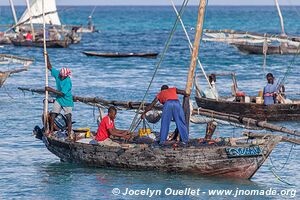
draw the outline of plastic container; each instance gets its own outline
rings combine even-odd
[[[258,97],[263,97],[263,91],[261,90],[259,90]]]
[[[138,133],[140,137],[147,136],[150,134],[151,134],[151,129],[149,128],[140,128],[138,131]]]
[[[247,96],[245,98],[245,103],[250,103],[250,98],[251,97]]]
[[[86,139],[87,137],[88,139],[91,135],[90,132],[90,128],[86,127],[88,128],[78,128],[77,131],[87,132],[85,134]]]
[[[263,101],[262,97],[256,97],[256,104],[262,104],[263,102]]]

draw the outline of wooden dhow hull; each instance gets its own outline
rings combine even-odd
[[[34,41],[36,42],[30,41],[21,41],[13,40],[11,41],[14,46],[34,47],[38,47],[43,48],[43,41]],[[46,47],[49,48],[68,48],[70,43],[68,40],[53,40],[51,41],[46,41]]]
[[[102,167],[113,167],[130,169],[135,170],[154,170],[184,173],[191,173],[203,176],[213,176],[243,179],[250,179],[265,161],[276,145],[280,141],[281,137],[272,137],[262,145],[256,145],[246,144],[238,146],[221,146],[207,145],[201,146],[179,147],[178,148],[153,146],[137,145],[131,148],[113,147],[80,143],[74,142],[61,141],[51,136],[46,138],[44,135],[43,140],[48,150],[58,157],[63,161],[73,163],[77,163],[89,166]]]
[[[236,102],[220,100],[217,101],[213,99],[203,98],[199,97],[195,97],[197,105],[202,108],[224,113],[236,115],[243,117],[252,118],[257,120],[278,121],[295,121],[300,120],[300,103],[287,104],[275,104],[266,106],[266,105],[261,104]]]
[[[230,45],[234,45],[237,49],[243,53],[248,54],[259,54],[263,55],[263,46],[261,45],[239,44],[233,43]],[[295,46],[289,46],[285,48],[283,48],[280,46],[276,46],[270,45],[267,50],[267,54],[298,54],[300,53],[300,49],[299,49]]]

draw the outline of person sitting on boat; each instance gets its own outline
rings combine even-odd
[[[110,106],[108,109],[108,113],[102,120],[98,127],[97,134],[95,138],[95,139],[98,143],[102,145],[113,146],[120,146],[119,143],[115,142],[110,139],[110,136],[120,137],[121,138],[128,139],[130,138],[130,134],[129,131],[125,130],[120,130],[115,128],[114,120],[115,120],[117,112],[117,110],[114,106]],[[89,142],[92,144],[95,142],[93,141],[94,142]]]
[[[25,38],[27,42],[28,41],[32,41],[33,39],[33,37],[30,31],[28,31]]]
[[[57,96],[55,101],[54,102],[53,109],[50,114],[50,133],[52,133],[54,128],[54,121],[58,114],[63,110],[66,118],[67,127],[68,135],[69,139],[73,140],[72,125],[72,109],[74,106],[73,98],[72,93],[72,83],[70,77],[71,73],[70,69],[66,68],[62,68],[60,71],[52,67],[48,54],[46,54],[47,56],[47,68],[51,71],[51,75],[55,78],[56,84],[56,90],[50,87],[45,88],[47,91],[55,93]]]
[[[142,119],[144,119],[147,112],[151,110],[155,105],[158,101],[162,104],[163,104],[163,109],[161,121],[160,138],[160,144],[164,144],[166,142],[169,131],[169,126],[172,119],[173,118],[174,119],[180,135],[180,139],[183,143],[187,143],[188,141],[188,132],[184,115],[184,112],[179,100],[177,94],[182,94],[180,95],[188,96],[188,94],[183,90],[178,89],[174,87],[170,89],[167,85],[163,85],[161,88],[161,93],[160,91],[150,105],[146,107],[144,112],[141,116]]]
[[[205,89],[203,92],[202,96],[206,98],[214,99],[218,99],[219,95],[218,97],[218,92],[216,88],[216,75],[214,74],[210,74],[209,76],[209,80],[211,87],[209,85],[209,88]]]
[[[266,86],[265,86],[263,91],[264,105],[268,105],[275,104],[276,100],[277,92],[276,94],[277,88],[277,84],[274,83],[274,79],[275,79],[272,73],[268,73],[266,76],[266,78],[268,82]]]

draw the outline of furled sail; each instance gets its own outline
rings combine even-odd
[[[32,17],[32,23],[35,24],[42,24],[43,22],[43,17],[42,12],[43,14],[42,5],[42,0],[33,0],[30,4],[30,10],[26,9],[19,21],[18,24],[25,22],[25,24],[26,24],[30,23],[29,18]],[[61,25],[61,24],[57,11],[56,5],[56,1],[54,0],[44,0],[45,1],[45,15],[46,13],[45,20],[46,24]]]

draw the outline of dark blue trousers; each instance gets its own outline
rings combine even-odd
[[[185,120],[183,108],[182,108],[180,103],[179,100],[169,100],[164,103],[162,117],[161,121],[160,138],[160,144],[163,144],[167,139],[167,135],[168,137],[170,123],[173,117],[179,132],[181,141],[184,142],[188,142],[188,133]]]

